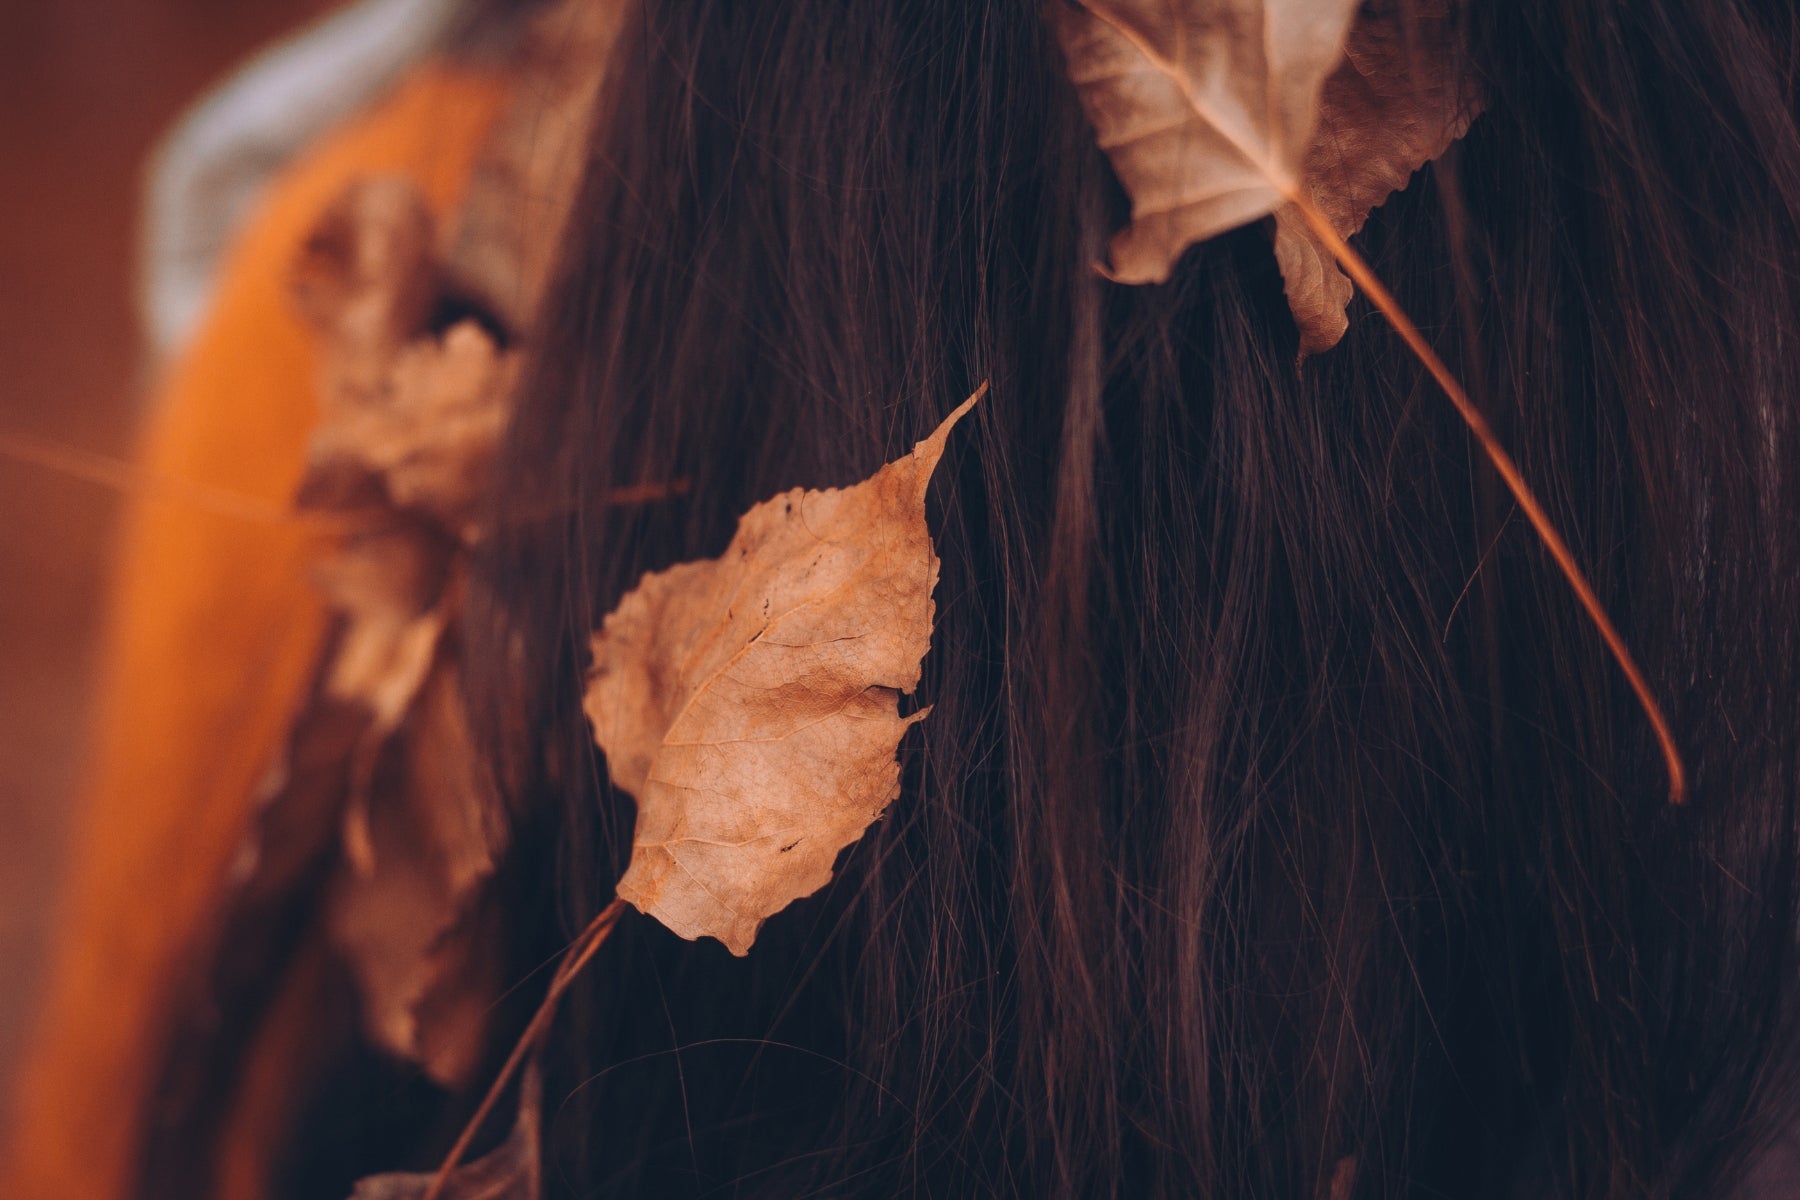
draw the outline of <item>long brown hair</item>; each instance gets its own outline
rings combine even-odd
[[[586,634],[644,570],[721,551],[741,510],[785,487],[850,483],[911,444],[984,379],[992,392],[958,437],[934,495],[940,622],[921,695],[935,709],[904,747],[906,790],[823,892],[772,921],[746,961],[629,920],[593,965],[558,1028],[549,1113],[552,1195],[1697,1196],[1722,1193],[1788,1110],[1800,750],[1800,146],[1794,95],[1800,27],[1784,5],[1743,0],[1488,0],[1468,8],[1469,78],[1488,110],[1460,145],[1373,217],[1361,247],[1466,382],[1540,492],[1668,707],[1693,780],[1689,804],[1671,809],[1650,729],[1595,633],[1447,404],[1381,318],[1358,302],[1344,344],[1301,365],[1265,230],[1253,226],[1191,250],[1166,287],[1118,288],[1092,270],[1124,208],[1065,76],[1039,0],[649,0],[622,48],[498,493],[502,529],[482,560],[471,632],[475,693],[519,779],[518,963],[537,963],[604,902],[631,843],[632,802],[611,788],[579,709]],[[647,507],[608,506],[615,487],[682,478],[685,494]]]

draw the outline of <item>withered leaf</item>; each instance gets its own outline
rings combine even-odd
[[[542,1194],[541,1159],[542,1065],[534,1058],[527,1068],[521,1083],[518,1115],[507,1140],[484,1157],[452,1169],[435,1200],[539,1200]],[[436,1172],[406,1173],[374,1175],[358,1182],[349,1200],[424,1200],[431,1192]]]
[[[441,338],[421,337],[393,351],[382,386],[338,403],[332,419],[320,426],[310,446],[309,476],[301,500],[315,507],[331,507],[334,496],[355,496],[362,481],[370,480],[392,506],[428,513],[449,528],[469,536],[477,504],[484,494],[493,456],[507,419],[515,371],[515,358],[498,350],[488,332],[471,319],[453,325]]]
[[[1317,122],[1320,89],[1339,63],[1357,0],[1088,0],[1078,5],[1059,1],[1052,8],[1070,72],[1101,145],[1132,200],[1132,222],[1110,243],[1111,274],[1122,283],[1164,282],[1185,248],[1275,212],[1298,188],[1302,161]]]
[[[1461,90],[1454,27],[1444,0],[1363,4],[1342,0],[1090,0],[1082,6],[1059,5],[1057,22],[1071,71],[1100,142],[1133,201],[1133,222],[1111,242],[1111,276],[1123,283],[1163,282],[1187,247],[1272,212],[1276,218],[1276,253],[1305,354],[1328,349],[1342,337],[1352,285],[1303,218],[1294,198],[1301,198],[1344,237],[1359,231],[1371,212],[1460,136],[1478,109]]]
[[[325,386],[327,402],[340,392],[360,393],[380,389],[391,354],[423,329],[440,290],[435,223],[427,201],[414,183],[404,177],[377,177],[352,183],[322,215],[303,245],[290,282],[300,308],[330,340]]]
[[[322,696],[366,709],[369,719],[346,779],[341,864],[327,901],[332,939],[355,973],[368,1039],[452,1087],[467,1081],[485,1047],[484,1029],[499,981],[501,934],[485,887],[508,840],[503,805],[468,727],[454,647],[467,545],[480,534],[475,518],[510,401],[512,365],[481,324],[465,319],[439,335],[428,324],[446,289],[434,221],[420,192],[407,180],[374,179],[351,185],[308,241],[293,281],[298,299],[322,333],[321,411],[298,504],[346,517],[341,535],[314,572],[341,626],[323,670]]]
[[[982,395],[979,390],[910,453],[856,486],[825,491],[793,490],[749,510],[723,556],[647,575],[607,618],[592,643],[593,667],[584,704],[615,783],[639,802],[634,851],[617,894],[685,938],[716,937],[738,956],[747,952],[764,920],[829,881],[838,851],[861,836],[899,793],[898,746],[907,729],[926,714],[899,715],[899,696],[915,691],[933,630],[938,563],[925,517],[925,495],[951,429]]]
[[[333,608],[344,616],[344,627],[325,678],[325,694],[365,705],[372,714],[372,736],[379,741],[397,728],[429,671],[448,620],[443,600],[453,546],[442,534],[417,521],[396,517],[347,534],[332,554],[315,565],[314,579]]]
[[[1345,41],[1345,60],[1324,85],[1317,128],[1306,153],[1302,178],[1303,192],[1343,237],[1359,232],[1373,209],[1405,187],[1415,172],[1444,153],[1479,113],[1479,102],[1462,89],[1457,36],[1446,0],[1422,0],[1409,4],[1391,0],[1379,5],[1366,4]],[[1292,203],[1277,210],[1275,250],[1301,339],[1301,354],[1318,353],[1335,345],[1347,327],[1345,310],[1354,288]]]
[[[329,907],[333,938],[354,969],[362,997],[364,1027],[371,1040],[396,1055],[419,1063],[432,1078],[451,1087],[467,1081],[486,1046],[483,1035],[491,1005],[501,990],[500,936],[482,890],[508,840],[503,805],[470,729],[458,671],[447,653],[433,665],[397,738],[392,777],[383,777],[378,802],[352,803],[347,816],[345,862],[331,892]]]
[[[482,495],[494,448],[508,414],[515,364],[478,322],[466,318],[435,337],[428,320],[448,287],[436,244],[438,233],[428,205],[416,186],[402,178],[375,178],[354,183],[326,213],[305,245],[291,281],[298,303],[325,336],[321,383],[322,419],[313,437],[299,501],[303,507],[353,509],[386,505],[425,512],[461,534]]]

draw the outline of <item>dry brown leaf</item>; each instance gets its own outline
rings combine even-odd
[[[437,337],[426,326],[446,287],[430,210],[415,186],[406,180],[379,178],[354,183],[328,211],[306,244],[292,283],[300,304],[326,337],[321,384],[323,417],[313,438],[299,502],[303,507],[353,510],[389,506],[428,513],[455,533],[473,535],[470,527],[510,405],[515,363],[477,321],[462,320]]]
[[[1123,283],[1163,282],[1187,247],[1272,212],[1276,218],[1276,253],[1305,354],[1326,350],[1342,337],[1352,285],[1292,201],[1303,196],[1344,237],[1359,231],[1369,213],[1460,136],[1478,109],[1461,94],[1453,25],[1443,0],[1358,5],[1350,0],[1092,0],[1083,7],[1059,7],[1058,25],[1074,79],[1102,145],[1133,201],[1133,221],[1111,244],[1111,275]]]
[[[747,952],[764,920],[829,881],[838,851],[857,839],[899,793],[898,743],[925,712],[900,716],[898,698],[915,690],[933,629],[938,563],[925,517],[926,490],[953,426],[983,394],[978,391],[909,454],[854,487],[823,491],[793,490],[749,510],[723,556],[647,575],[607,618],[593,642],[593,668],[584,704],[615,783],[638,799],[634,852],[617,894],[685,938],[716,937],[738,956]]]
[[[497,928],[483,892],[507,840],[502,804],[467,725],[452,643],[466,547],[478,534],[475,517],[510,400],[512,365],[482,326],[467,320],[434,337],[426,323],[444,293],[435,233],[426,203],[409,182],[376,179],[352,185],[309,241],[294,282],[302,303],[325,336],[321,415],[298,503],[348,515],[344,533],[314,573],[342,624],[323,674],[322,696],[363,707],[370,717],[348,773],[341,842],[344,862],[328,897],[332,936],[356,976],[368,1039],[452,1087],[466,1081],[485,1047],[486,1016],[500,988]]]
[[[1078,6],[1058,1],[1052,8],[1071,75],[1100,142],[1132,201],[1132,222],[1110,243],[1111,275],[1125,283],[1163,282],[1187,247],[1275,212],[1298,188],[1302,162],[1316,124],[1321,87],[1339,63],[1357,0],[1089,0]]]
[[[332,608],[344,616],[344,625],[323,684],[327,696],[364,704],[372,713],[374,737],[384,738],[398,727],[430,668],[447,622],[443,601],[450,570],[452,543],[427,525],[401,517],[346,535],[333,553],[314,568],[314,578]]]
[[[482,1158],[451,1170],[443,1186],[433,1194],[436,1172],[383,1174],[360,1180],[349,1200],[477,1200],[538,1200],[542,1194],[541,1137],[542,1085],[540,1065],[534,1060],[522,1078],[518,1116],[506,1141]]]
[[[1064,0],[1052,9],[1074,84],[1119,178],[1133,200],[1133,222],[1112,240],[1113,276],[1126,283],[1165,281],[1182,250],[1199,241],[1272,212],[1285,202],[1380,311],[1455,406],[1595,625],[1652,724],[1668,772],[1670,804],[1684,802],[1687,776],[1671,726],[1641,670],[1571,551],[1480,410],[1398,301],[1339,231],[1337,218],[1319,208],[1301,181],[1316,122],[1321,87],[1341,59],[1356,0]],[[1329,312],[1334,284],[1323,270],[1309,282],[1299,251],[1290,244],[1289,296],[1301,295],[1295,310],[1312,345],[1336,336]],[[1434,72],[1427,67],[1420,75],[1429,111]],[[1377,66],[1383,43],[1359,49]],[[1429,147],[1429,118],[1415,141]],[[1378,172],[1362,187],[1379,188]]]
[[[361,507],[373,486],[391,506],[425,512],[468,539],[474,537],[474,514],[483,495],[497,445],[508,417],[515,372],[515,357],[501,352],[481,325],[467,319],[451,327],[441,338],[423,337],[393,351],[382,387],[340,403],[332,419],[321,426],[312,441],[309,473],[301,501],[314,507]]]
[[[324,660],[315,708],[365,714],[340,784],[339,866],[326,899],[330,934],[355,976],[366,1037],[452,1088],[466,1082],[484,1050],[505,945],[488,885],[508,840],[507,815],[492,773],[473,743],[457,670],[456,633],[469,546],[482,536],[478,517],[512,399],[516,359],[500,345],[504,329],[524,327],[580,170],[566,151],[583,136],[610,35],[623,10],[609,0],[563,0],[533,17],[516,100],[484,152],[454,229],[439,230],[422,192],[403,178],[356,181],[326,213],[305,245],[292,279],[295,297],[321,335],[320,411],[298,504],[331,513],[342,532],[315,572],[340,625]],[[442,327],[441,317],[478,299],[488,315]]]
[[[327,404],[339,393],[359,394],[381,389],[392,353],[425,327],[440,290],[435,223],[425,198],[411,181],[397,177],[381,177],[355,182],[325,211],[304,244],[290,283],[300,309],[331,339],[325,386]]]
[[[431,669],[399,735],[392,779],[385,776],[377,798],[350,808],[345,864],[333,886],[329,904],[333,938],[354,969],[362,997],[364,1031],[376,1045],[423,1066],[429,1076],[451,1087],[466,1082],[480,1061],[488,1013],[502,986],[492,913],[481,903],[482,890],[507,842],[504,809],[470,730],[459,675],[446,654]]]
[[[1305,194],[1344,238],[1359,232],[1372,210],[1405,187],[1415,172],[1439,156],[1467,130],[1480,105],[1462,92],[1456,31],[1445,0],[1421,0],[1411,5],[1389,0],[1381,5],[1366,5],[1346,39],[1345,60],[1324,84],[1317,127],[1305,156],[1302,183]],[[1301,339],[1301,354],[1319,353],[1338,343],[1347,327],[1346,309],[1354,287],[1291,203],[1276,211],[1275,250]]]

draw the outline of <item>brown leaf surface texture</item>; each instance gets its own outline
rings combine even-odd
[[[1110,243],[1111,273],[1120,283],[1162,283],[1185,248],[1274,212],[1296,188],[1317,118],[1320,90],[1338,63],[1358,0],[1090,0],[1078,6],[1059,1],[1051,6],[1069,69],[1100,143],[1132,201],[1132,222]]]
[[[540,1065],[534,1060],[522,1078],[518,1116],[506,1141],[484,1157],[452,1170],[435,1200],[539,1200],[543,1193],[541,1173],[542,1084]],[[436,1172],[373,1175],[358,1182],[349,1200],[423,1200],[430,1195]]]
[[[738,956],[747,952],[764,920],[828,882],[838,852],[858,838],[900,792],[899,744],[907,729],[927,714],[899,715],[899,698],[916,690],[934,624],[938,563],[925,516],[926,491],[953,426],[980,398],[979,390],[909,454],[858,485],[834,490],[791,490],[749,510],[723,556],[648,574],[606,619],[592,644],[593,666],[584,704],[614,781],[639,802],[634,851],[617,894],[685,938],[716,937]]]
[[[1445,0],[1408,4],[1387,0],[1379,5],[1366,5],[1345,42],[1345,60],[1324,84],[1317,127],[1305,157],[1302,184],[1305,194],[1343,237],[1360,231],[1372,210],[1405,187],[1415,172],[1444,153],[1468,128],[1480,105],[1462,92],[1457,34]],[[1318,353],[1338,343],[1347,328],[1346,309],[1354,288],[1292,204],[1277,210],[1275,250],[1301,339],[1301,354]]]

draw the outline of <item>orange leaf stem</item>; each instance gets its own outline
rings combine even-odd
[[[441,1164],[423,1200],[438,1200],[449,1178],[493,1109],[506,1085],[547,1030],[564,993],[606,940],[625,908],[625,901],[615,898],[589,924],[569,947],[539,1007],[516,1043],[482,1101]]]
[[[1296,188],[1289,196],[1313,232],[1332,252],[1338,263],[1378,308],[1450,399],[1563,574],[1628,681],[1653,728],[1663,756],[1669,781],[1669,803],[1679,805],[1686,800],[1686,771],[1669,723],[1649,684],[1580,566],[1513,460],[1464,389],[1361,255],[1336,230],[1329,219]]]

